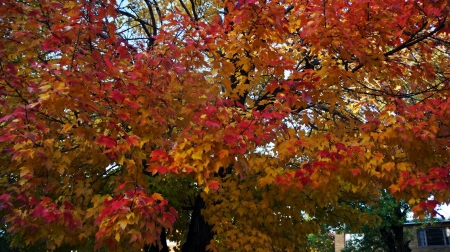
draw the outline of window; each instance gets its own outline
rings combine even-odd
[[[419,230],[417,235],[418,239],[418,243],[420,247],[429,246],[450,246],[450,227],[447,227],[443,228],[430,228]]]

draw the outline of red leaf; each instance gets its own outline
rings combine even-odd
[[[0,123],[6,121],[8,121],[13,115],[14,114],[10,114],[5,116],[1,118],[0,119]]]
[[[219,189],[220,185],[221,184],[217,181],[211,181],[207,183],[207,186],[211,188],[216,191]]]
[[[100,53],[96,50],[94,50],[91,55],[93,59],[97,62],[102,62],[102,58]]]
[[[17,137],[14,135],[12,135],[9,132],[5,133],[6,134],[0,136],[0,142],[11,142]]]
[[[111,204],[111,207],[113,211],[116,211],[122,207],[126,204],[126,202],[122,200],[118,200],[120,201],[116,201]]]
[[[173,216],[176,216],[174,217],[178,218],[178,214],[175,208],[171,207],[169,209]]]
[[[449,188],[448,183],[444,182],[435,182],[434,184],[434,188],[437,190],[444,190]]]
[[[336,143],[336,146],[338,150],[346,150],[346,148],[344,144],[340,143]]]
[[[42,217],[44,218],[46,224],[52,223],[53,222],[59,219],[58,217],[59,217],[60,212],[58,211],[46,211],[43,215]]]
[[[275,180],[277,184],[283,184],[287,185],[291,184],[291,181],[287,178],[283,176],[277,176]]]
[[[361,170],[359,169],[352,169],[352,171],[351,171],[353,175],[354,176],[358,176],[356,175],[361,174]]]
[[[44,51],[55,51],[55,47],[51,44],[51,39],[49,39],[45,40],[42,44],[42,48],[40,48]]]
[[[169,172],[169,169],[167,167],[159,165],[160,166],[150,167],[146,169],[147,172],[151,172],[153,174],[159,173],[160,174],[164,174]]]
[[[18,200],[20,200],[24,203],[28,203],[28,197],[22,194],[19,195],[15,198]]]
[[[172,64],[169,60],[165,59],[162,59],[161,62],[161,64],[164,68],[169,69],[171,69],[169,68],[173,65]]]
[[[39,202],[36,198],[32,197],[30,199],[30,204],[29,202],[30,206],[35,206],[39,204]]]
[[[118,186],[118,189],[121,190],[122,190],[127,183],[131,182],[132,181],[127,181]]]
[[[130,136],[128,137],[127,137],[126,141],[129,146],[139,146],[139,137],[137,136]]]
[[[225,135],[224,138],[224,142],[227,143],[236,143],[238,140],[238,135]]]
[[[221,124],[208,120],[205,122],[206,127],[207,126],[212,128],[216,127],[219,127],[220,125]]]
[[[163,218],[162,218],[164,222],[167,218],[171,223],[171,224],[175,224],[174,223],[176,219],[172,214],[168,212],[164,212],[163,214]]]
[[[13,75],[17,75],[17,70],[12,62],[8,62],[5,64],[7,69],[8,69],[8,72]]]
[[[75,207],[70,203],[66,201],[63,202],[65,203],[63,203],[66,210],[75,210]]]
[[[414,186],[415,185],[417,180],[413,178],[414,179],[409,179],[404,183],[407,185]]]
[[[35,16],[39,14],[41,12],[38,10],[30,10],[32,11],[28,12],[28,16],[29,16],[32,17],[30,16]]]
[[[99,144],[103,145],[108,148],[111,148],[115,146],[116,144],[116,140],[110,137],[103,135],[99,135],[97,138],[96,143]]]
[[[303,177],[304,177],[305,174],[304,171],[300,170],[296,170],[298,171],[295,171],[294,177],[296,178]]]
[[[67,223],[72,223],[73,221],[73,216],[71,212],[69,211],[65,211],[63,212],[64,222]]]
[[[440,168],[432,168],[427,171],[431,174],[435,174],[439,176],[437,177],[444,177],[448,176],[448,169]]]
[[[117,115],[120,120],[127,122],[130,120],[130,114],[128,113],[118,113]]]
[[[330,153],[327,151],[319,151],[317,152],[318,156],[321,156],[319,157],[324,158],[329,157]]]
[[[113,72],[117,69],[116,68],[113,63],[109,60],[105,58],[104,59],[105,64],[109,71]]]
[[[152,150],[151,157],[150,161],[166,161],[170,158],[168,154],[163,150],[158,149],[153,151]]]
[[[42,204],[46,205],[50,204],[53,200],[50,198],[44,196],[40,198],[42,199],[41,200]]]
[[[181,67],[175,67],[174,69],[176,73],[181,74],[183,74],[185,72],[185,68]]]
[[[0,201],[5,202],[9,201],[10,197],[10,194],[2,194],[0,197]]]
[[[113,90],[112,93],[112,97],[113,101],[120,102],[118,103],[123,103],[124,99],[125,101],[125,97],[120,91],[116,90]]]
[[[46,212],[46,208],[44,206],[40,205],[38,205],[34,210],[32,216],[34,218],[42,217],[45,212]]]
[[[429,193],[432,191],[435,186],[434,185],[430,183],[425,183],[427,184],[422,184],[421,188]]]

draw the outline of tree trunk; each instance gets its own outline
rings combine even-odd
[[[392,227],[392,228],[394,235],[396,251],[394,252],[410,252],[411,250],[409,247],[409,241],[405,241],[403,226],[402,224],[396,223],[398,224]],[[395,219],[399,220],[405,218],[406,212],[405,210],[402,210],[401,203],[397,203],[397,204],[394,210]]]
[[[207,223],[201,214],[201,210],[205,208],[205,203],[202,197],[198,195],[195,201],[194,206],[194,210],[193,210],[186,241],[182,246],[182,252],[206,252],[206,247],[210,242],[213,238],[212,226]]]
[[[380,232],[381,238],[388,249],[388,252],[398,252],[396,249],[396,243],[395,239],[389,229],[385,227],[384,227],[380,229]]]
[[[393,228],[394,232],[394,236],[395,240],[396,250],[395,252],[409,252],[413,251],[409,248],[409,242],[411,241],[406,241],[404,238],[403,226],[396,226],[394,227]]]

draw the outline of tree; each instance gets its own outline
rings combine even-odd
[[[364,225],[359,227],[363,238],[351,242],[345,251],[378,251],[401,252],[412,251],[409,248],[409,242],[411,239],[411,234],[405,233],[403,228],[407,215],[410,210],[409,205],[404,202],[398,201],[386,192],[382,192],[377,205],[373,206],[366,206],[365,212],[366,211],[373,215],[377,216],[378,220],[376,223],[371,223],[371,225]]]
[[[378,189],[387,189],[397,198],[408,202],[418,217],[432,211],[439,202],[449,202],[449,68],[449,9],[447,0],[423,1],[341,1],[307,0],[263,1],[247,0],[233,1],[181,0],[177,2],[157,0],[116,1],[112,0],[47,1],[5,1],[0,7],[0,213],[9,233],[27,243],[42,243],[52,250],[62,246],[75,246],[95,239],[95,248],[148,250],[165,249],[165,238],[183,242],[182,251],[268,251],[299,251],[306,247],[307,234],[319,232],[321,225],[330,226],[370,221],[372,217],[352,207],[352,202],[365,202],[377,197]]]
[[[334,233],[328,228],[323,227],[323,231],[320,232],[322,233],[314,234],[310,234],[307,236],[308,244],[307,250],[309,251],[316,252],[334,252],[335,250],[335,240]]]

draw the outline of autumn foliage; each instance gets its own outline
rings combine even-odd
[[[229,1],[207,0],[173,1],[153,0],[118,2],[111,0],[85,1],[8,1],[0,3],[0,214],[8,230],[26,243],[43,243],[51,250],[61,246],[83,244],[88,239],[95,239],[96,248],[135,250],[150,246],[162,246],[164,234],[177,241],[189,240],[187,225],[194,225],[188,215],[200,210],[213,238],[207,248],[214,251],[299,251],[304,249],[307,236],[323,224],[330,226],[353,222],[366,222],[371,219],[352,207],[352,202],[373,202],[380,189],[387,189],[398,199],[407,200],[418,217],[433,212],[437,204],[450,201],[450,71],[450,8],[447,0],[419,1],[379,0],[349,1],[339,0]],[[202,203],[200,209],[192,200]]]

